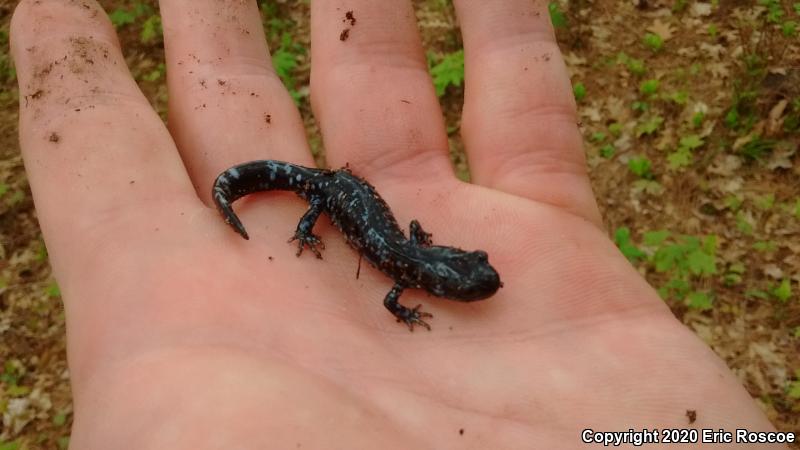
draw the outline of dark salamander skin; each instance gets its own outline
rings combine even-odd
[[[384,305],[398,320],[407,324],[412,331],[414,323],[431,329],[423,319],[432,315],[419,310],[421,305],[411,309],[401,305],[398,300],[403,290],[407,288],[423,289],[436,296],[466,302],[484,299],[494,294],[502,286],[497,271],[489,264],[487,252],[481,251],[466,251],[453,247],[432,245],[429,234],[425,232],[416,220],[411,220],[409,238],[404,235],[389,207],[368,182],[352,174],[349,169],[329,170],[310,168],[274,160],[258,160],[231,167],[220,174],[215,181],[212,192],[214,202],[226,221],[245,239],[249,239],[247,232],[232,208],[233,201],[252,193],[273,190],[292,191],[309,203],[310,207],[300,220],[294,235],[289,241],[298,241],[298,257],[306,245],[319,259],[324,246],[319,237],[313,234],[312,230],[321,213],[325,212],[344,235],[348,243],[372,265],[394,280],[395,284],[384,299]]]

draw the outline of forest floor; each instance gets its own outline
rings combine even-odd
[[[779,430],[800,432],[800,133],[800,3],[777,0],[742,1],[648,0],[574,0],[550,3],[550,13],[572,77],[591,178],[610,236],[682,321],[723,358]],[[73,413],[65,349],[64,315],[58,285],[52,277],[20,153],[17,132],[19,94],[8,48],[8,25],[16,1],[0,0],[0,415],[0,450],[67,448]],[[420,29],[447,122],[453,161],[461,177],[469,178],[459,134],[460,114],[463,98],[463,55],[457,21],[450,2],[443,0],[415,0]],[[322,165],[325,151],[309,107],[309,1],[260,1],[274,64],[304,116],[312,148]],[[130,70],[158,112],[165,118],[167,96],[160,20],[155,2],[150,0],[100,0],[117,28]]]

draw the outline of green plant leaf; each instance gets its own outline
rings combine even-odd
[[[641,94],[647,95],[651,95],[655,94],[658,90],[659,86],[659,81],[656,79],[650,79],[642,82],[639,89]]]
[[[678,266],[677,262],[683,257],[684,251],[677,245],[670,245],[659,248],[653,256],[653,261],[657,272],[666,272]]]
[[[717,235],[713,234],[709,234],[703,239],[703,243],[702,248],[707,254],[712,255],[716,255],[718,239]]]
[[[464,51],[462,49],[446,55],[436,64],[431,66],[430,70],[437,96],[442,97],[449,86],[460,86],[464,79]]]
[[[670,94],[667,98],[675,103],[679,105],[684,105],[688,103],[689,95],[686,91],[678,91]]]
[[[724,201],[725,207],[733,211],[737,211],[741,206],[744,200],[734,195],[730,195],[725,197]]]
[[[626,227],[620,227],[615,231],[614,240],[619,249],[628,260],[632,262],[647,255],[634,245],[630,237],[630,229]]]
[[[636,76],[643,76],[646,72],[646,66],[644,60],[631,58],[626,63],[627,68],[630,73]]]
[[[693,160],[693,156],[689,150],[681,146],[679,149],[667,155],[667,159],[669,166],[669,168],[674,170],[690,166]]]
[[[614,156],[616,151],[615,147],[611,144],[607,144],[605,145],[599,149],[600,156],[606,159],[610,159]]]
[[[639,179],[633,182],[633,187],[634,191],[639,192],[644,192],[648,194],[655,195],[660,195],[664,192],[664,188],[661,184],[654,180],[650,179]]]
[[[576,101],[580,102],[581,101],[586,97],[586,93],[587,93],[585,85],[581,82],[577,82],[573,87],[573,91]]]
[[[763,252],[774,252],[777,248],[777,247],[774,241],[758,241],[753,244],[753,248],[758,251]]]
[[[748,218],[742,211],[738,211],[736,215],[736,225],[738,230],[744,234],[748,235],[752,234],[754,230],[753,226]]]
[[[684,299],[689,291],[690,287],[689,282],[681,278],[672,278],[661,288],[665,291],[673,294],[675,298],[680,300]]]
[[[13,385],[6,387],[6,394],[11,397],[21,397],[26,395],[31,392],[31,388],[27,386],[22,386]]]
[[[643,39],[644,45],[652,51],[656,52],[661,50],[663,46],[663,39],[659,35],[652,33],[646,33]]]
[[[67,419],[67,414],[64,412],[60,412],[54,416],[53,417],[52,421],[53,425],[58,426],[62,426],[66,423]]]
[[[796,399],[800,399],[800,380],[796,380],[791,382],[790,383],[787,390],[787,395],[791,398]]]
[[[294,71],[298,66],[297,55],[282,46],[272,53],[272,63],[276,72],[286,86],[294,85],[294,81],[292,76]]]
[[[548,5],[548,9],[551,21],[554,28],[565,28],[567,25],[567,20],[566,16],[559,6],[557,2],[550,2]]]
[[[797,36],[797,29],[798,25],[796,21],[790,20],[784,21],[781,25],[781,31],[784,36],[790,38]]]
[[[644,121],[637,125],[635,131],[636,137],[639,137],[643,135],[650,135],[657,131],[664,121],[663,117],[657,116],[652,116]]]
[[[713,300],[711,296],[706,293],[697,291],[690,292],[687,297],[687,303],[690,308],[702,310],[708,310],[712,308]]]
[[[651,163],[646,157],[640,156],[632,158],[628,161],[628,166],[630,171],[636,175],[641,178],[652,178],[651,167]]]
[[[53,298],[60,297],[61,293],[60,289],[58,285],[54,280],[49,286],[48,286],[46,291],[49,297]]]
[[[152,15],[146,19],[142,26],[142,29],[140,35],[140,41],[145,44],[151,43],[161,39],[163,32],[161,19],[159,15]]]
[[[729,272],[741,274],[745,273],[746,269],[745,265],[743,263],[738,262],[730,264],[729,269],[728,267]]]
[[[693,128],[699,128],[702,124],[705,118],[705,113],[701,111],[698,111],[692,116],[691,121]]]
[[[670,232],[666,230],[657,230],[644,233],[643,238],[644,244],[648,246],[654,247],[659,245],[663,242],[670,236]]]
[[[756,298],[763,299],[765,300],[769,298],[769,294],[766,292],[762,290],[756,289],[752,289],[745,291],[745,297],[748,298]]]
[[[727,273],[723,275],[722,281],[724,285],[728,286],[732,286],[740,284],[743,280],[742,275],[735,273]]]
[[[704,276],[710,275],[716,273],[716,264],[715,257],[700,250],[693,250],[687,256],[688,269],[695,275]]]
[[[698,135],[693,134],[684,137],[680,139],[679,143],[680,147],[686,148],[689,150],[694,150],[700,147],[704,144],[704,140]]]
[[[792,295],[791,283],[788,278],[784,278],[780,284],[780,285],[773,289],[772,293],[779,301],[786,302]]]
[[[769,194],[755,198],[755,202],[756,206],[763,210],[767,210],[771,209],[774,205],[775,201],[775,197],[773,193],[769,193]]]
[[[118,29],[126,25],[134,23],[137,17],[134,13],[125,9],[119,8],[109,14],[109,18],[114,27]]]
[[[593,142],[597,142],[599,143],[604,142],[607,136],[606,133],[600,131],[592,134],[591,139]]]

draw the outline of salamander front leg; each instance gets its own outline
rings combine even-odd
[[[313,197],[309,199],[310,207],[300,220],[294,235],[288,242],[298,241],[298,249],[296,254],[299,258],[306,244],[319,260],[323,258],[317,247],[324,249],[324,245],[318,236],[311,232],[316,222],[323,210],[323,201],[321,197]]]
[[[423,326],[430,331],[431,327],[422,318],[434,317],[429,313],[419,311],[421,304],[413,308],[408,308],[400,304],[398,300],[404,288],[402,284],[395,284],[384,300],[384,306],[396,317],[398,322],[404,322],[413,333],[413,326],[416,324]]]
[[[430,247],[432,243],[431,238],[432,234],[424,231],[418,221],[415,219],[410,222],[409,232],[410,236],[410,242],[414,245],[422,247]]]

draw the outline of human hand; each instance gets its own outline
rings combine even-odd
[[[733,375],[707,347],[683,327],[605,236],[587,177],[569,81],[551,31],[545,1],[455,2],[465,37],[467,84],[462,130],[475,184],[460,183],[452,174],[441,113],[429,78],[412,8],[407,2],[315,1],[312,6],[312,101],[332,168],[348,165],[378,188],[402,224],[418,218],[437,244],[487,250],[506,287],[489,300],[465,305],[407,290],[400,302],[433,312],[432,331],[407,332],[380,304],[392,281],[372,269],[355,278],[358,256],[324,220],[314,229],[327,244],[323,262],[308,255],[298,258],[286,242],[307,205],[290,195],[256,195],[238,202],[237,211],[252,235],[247,242],[231,231],[209,204],[210,185],[221,170],[243,161],[270,158],[313,166],[300,116],[270,64],[255,2],[202,0],[162,1],[170,99],[169,132],[151,109],[128,72],[106,15],[91,1],[24,0],[12,22],[12,45],[20,80],[21,104],[20,139],[39,218],[65,302],[74,409],[73,448],[375,448],[577,448],[583,428],[605,431],[688,427],[686,410],[697,410],[696,428],[773,429]],[[350,9],[358,22],[342,23]]]

